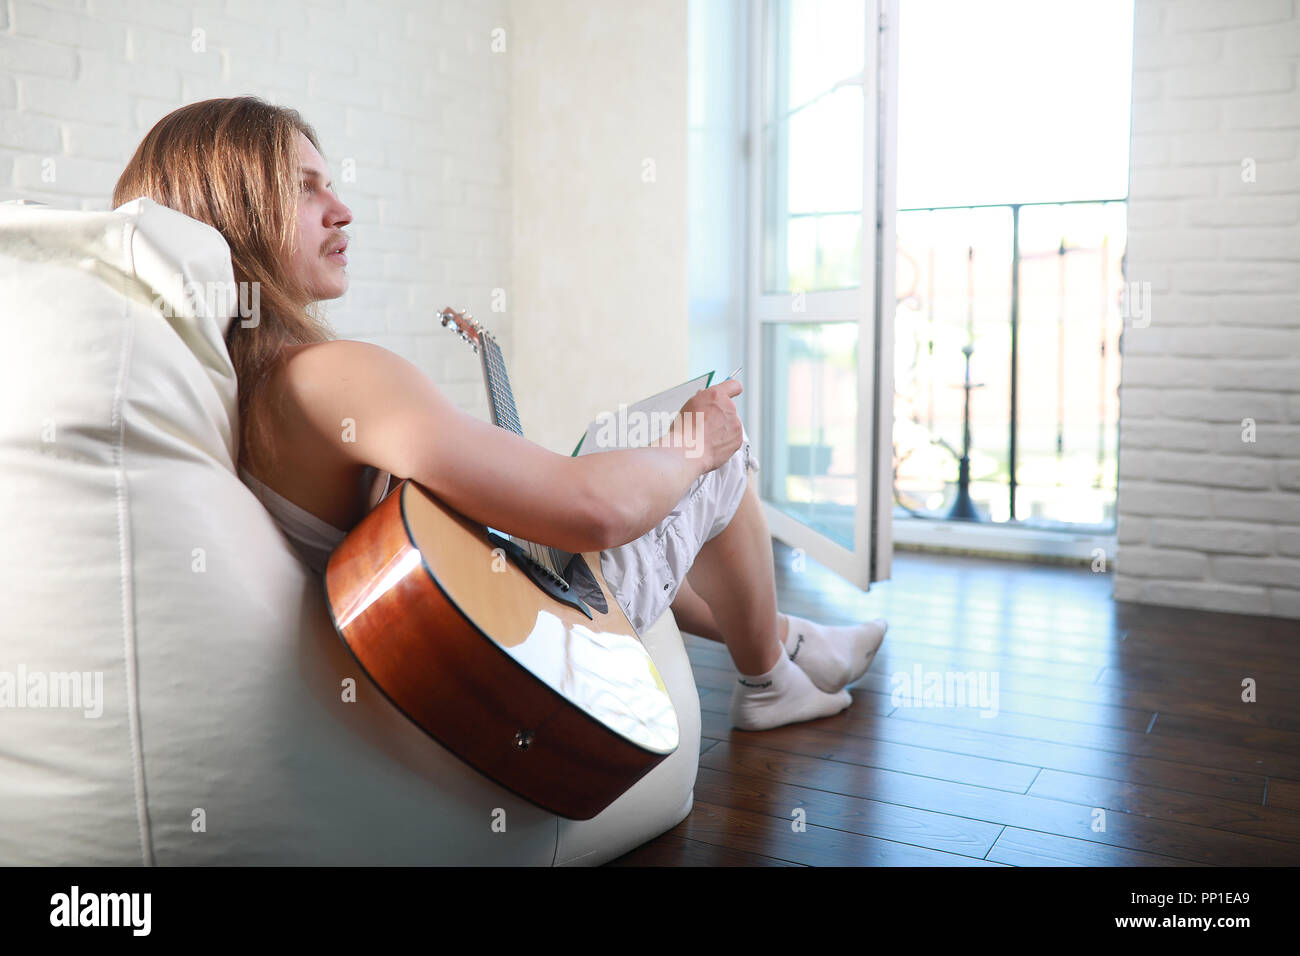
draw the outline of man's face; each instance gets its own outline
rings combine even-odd
[[[297,242],[290,261],[293,272],[309,292],[312,301],[337,298],[348,289],[346,249],[347,240],[341,230],[352,221],[351,212],[333,192],[326,163],[305,135],[299,132],[300,170],[297,210]]]

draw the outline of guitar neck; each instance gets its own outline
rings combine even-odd
[[[488,396],[489,410],[493,423],[522,437],[523,434],[502,352],[495,339],[484,331],[479,330],[479,351]],[[561,572],[571,555],[556,548],[539,544],[516,536],[508,536],[520,545],[530,559],[535,563],[565,591],[570,587]]]
[[[480,355],[487,389],[490,413],[494,424],[522,436],[523,434],[502,353],[494,338],[484,332],[481,336]]]
[[[476,322],[472,322],[468,311],[460,312],[446,307],[439,313],[442,325],[452,328],[479,353],[488,396],[490,414],[494,424],[522,437],[523,435],[502,353],[496,341]],[[573,555],[556,548],[513,536],[507,536],[520,545],[530,560],[556,582],[566,592],[570,586],[561,573]]]

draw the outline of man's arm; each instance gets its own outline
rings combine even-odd
[[[525,539],[576,553],[608,548],[636,538],[659,523],[707,468],[703,457],[669,445],[573,457],[556,454],[509,431],[476,418],[453,405],[421,370],[394,352],[367,343],[341,339],[297,351],[285,366],[285,412],[326,439],[339,444],[347,459],[417,481],[453,509],[471,519]],[[344,419],[353,420],[352,441],[342,441]]]

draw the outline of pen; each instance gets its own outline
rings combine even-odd
[[[725,379],[723,381],[729,380],[735,378],[738,374],[743,368],[743,364],[734,371]]]

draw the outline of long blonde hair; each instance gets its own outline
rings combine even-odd
[[[311,307],[310,295],[287,267],[295,239],[300,160],[297,133],[301,133],[320,151],[316,134],[297,111],[248,96],[196,102],[169,113],[149,131],[120,176],[113,193],[113,207],[142,196],[215,227],[229,244],[234,277],[240,289],[258,288],[260,321],[246,328],[236,316],[225,337],[238,383],[239,431],[238,465],[249,464],[264,475],[277,456],[266,407],[255,401],[281,361],[284,346],[332,340],[334,332]]]

